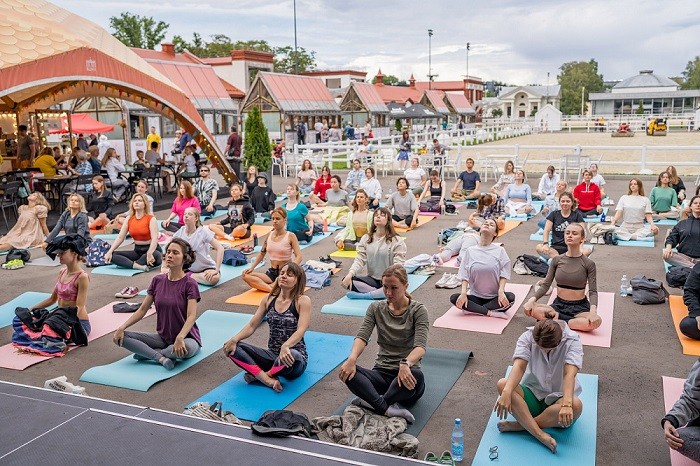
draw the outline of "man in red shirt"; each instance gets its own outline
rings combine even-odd
[[[225,152],[227,160],[231,166],[239,181],[241,178],[241,174],[240,170],[241,166],[241,138],[237,132],[237,128],[233,125],[231,128],[231,133],[227,141]]]
[[[583,170],[583,182],[576,186],[573,191],[573,197],[577,200],[579,211],[585,216],[594,216],[598,215],[602,212],[601,199],[601,193],[599,188],[596,184],[591,182],[592,175],[589,170]]]

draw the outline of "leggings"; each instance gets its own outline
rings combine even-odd
[[[239,367],[256,377],[262,371],[268,372],[270,376],[282,376],[289,380],[294,379],[302,375],[306,368],[307,362],[302,353],[294,349],[289,349],[294,359],[294,364],[290,367],[276,361],[279,355],[268,349],[263,349],[244,342],[239,342],[234,352],[229,354],[229,358]]]
[[[392,215],[392,219],[397,222],[401,222],[403,221],[408,226],[410,226],[413,221],[413,216],[412,214],[405,217],[401,217],[397,215],[393,214],[395,215]]]
[[[174,232],[176,232],[184,225],[178,222],[171,221],[168,225],[168,226],[163,228],[167,231]]]
[[[414,389],[410,390],[403,386],[399,386],[397,376],[399,370],[390,370],[378,368],[368,369],[356,365],[356,372],[353,378],[345,382],[352,393],[366,402],[379,414],[384,414],[389,406],[398,403],[404,406],[410,406],[422,397],[425,390],[424,375],[420,369],[414,367],[410,369],[417,382]]]
[[[679,327],[680,331],[686,336],[692,339],[696,340],[700,340],[700,329],[698,329],[698,325],[697,321],[695,317],[686,316],[680,321]]]
[[[370,276],[356,276],[352,278],[352,286],[350,290],[363,293],[371,292],[378,289],[382,289],[382,284],[381,280],[376,279]]]
[[[500,304],[497,297],[491,298],[483,298],[468,294],[465,306],[461,309],[466,311],[484,315],[487,315],[489,311],[504,312],[508,310],[512,305],[515,299],[514,294],[510,292],[505,292],[505,295],[509,302],[509,304],[505,307]],[[450,298],[451,303],[456,306],[457,299],[459,298],[460,294],[453,294]]]
[[[584,210],[580,208],[577,208],[584,217],[591,215],[596,216],[601,214],[598,213],[596,208],[594,208],[590,210]]]
[[[148,245],[140,245],[136,244],[133,251],[114,251],[112,257],[112,263],[122,268],[132,269],[134,264],[135,263],[142,266],[147,265],[147,253],[150,246]],[[162,251],[159,245],[153,252],[154,262],[150,267],[156,267],[162,264]]]
[[[308,230],[306,231],[293,231],[292,233],[296,236],[298,241],[300,242],[304,241],[308,243],[312,241],[313,235],[308,235]]]
[[[163,339],[159,334],[155,333],[137,332],[125,331],[122,344],[122,347],[130,351],[144,359],[159,361],[162,356],[174,360],[178,359],[174,351],[174,345]],[[200,347],[196,340],[188,337],[184,341],[186,349],[186,355],[181,359],[188,359],[199,353]]]

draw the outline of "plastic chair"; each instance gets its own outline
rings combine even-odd
[[[6,210],[13,212],[16,220],[18,219],[17,197],[21,183],[20,180],[6,183],[2,198],[0,200],[0,206],[7,230],[10,229],[6,214]]]

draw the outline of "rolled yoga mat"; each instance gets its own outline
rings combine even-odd
[[[344,361],[350,353],[354,339],[353,336],[307,331],[304,337],[309,357],[306,371],[299,377],[290,381],[281,376],[283,390],[278,393],[260,383],[247,384],[244,380],[244,371],[240,372],[235,376],[214,389],[198,398],[195,402],[206,401],[212,404],[219,401],[239,418],[251,421],[257,421],[266,410],[283,410]],[[232,370],[238,368],[232,361],[228,361]]]
[[[29,292],[25,292],[15,298],[0,306],[0,328],[11,325],[15,315],[15,309],[18,307],[24,307],[29,308],[39,303],[51,295],[48,293],[30,291]]]
[[[155,383],[172,378],[215,352],[220,351],[226,341],[242,329],[245,324],[250,320],[251,315],[212,310],[206,310],[197,320],[202,340],[202,346],[197,354],[191,358],[177,361],[173,370],[168,370],[156,362],[152,361],[138,361],[130,354],[122,359],[107,365],[93,367],[83,373],[80,380],[86,382],[147,392]],[[122,354],[126,352],[115,347],[115,351]]]
[[[506,220],[511,220],[526,221],[532,218],[537,215],[542,211],[543,207],[543,203],[538,203],[536,200],[531,203],[534,209],[530,213],[524,214],[506,215]]]
[[[683,354],[687,355],[700,356],[700,341],[692,339],[681,333],[679,326],[682,319],[688,316],[688,310],[683,301],[683,296],[675,295],[671,295],[669,298],[669,304],[675,329],[682,346]]]
[[[421,362],[421,369],[424,375],[426,386],[425,392],[415,405],[407,407],[415,418],[414,424],[409,424],[406,433],[417,437],[461,375],[473,353],[469,351],[460,351],[432,348],[428,348]],[[340,416],[356,396],[352,395],[333,413]]]
[[[685,381],[684,379],[671,377],[663,376],[663,392],[665,412],[669,411],[682,395]],[[671,464],[673,466],[696,466],[699,464],[674,450],[669,448]]]
[[[545,430],[557,441],[557,451],[555,455],[547,448],[526,431],[500,433],[497,424],[501,420],[497,418],[496,413],[492,411],[471,465],[476,466],[497,464],[501,466],[508,465],[522,465],[526,457],[526,464],[538,464],[543,465],[556,464],[582,466],[586,465],[595,466],[596,453],[598,376],[591,374],[578,374],[578,379],[582,387],[580,398],[583,404],[583,410],[581,415],[572,426],[567,429],[550,428]],[[489,459],[489,447],[498,446],[498,460],[494,461]],[[515,421],[510,414],[507,420]],[[456,418],[460,413],[455,413]],[[510,372],[511,366],[506,373]]]

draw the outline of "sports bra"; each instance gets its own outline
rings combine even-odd
[[[78,290],[77,279],[85,272],[83,271],[75,274],[73,278],[66,283],[62,283],[61,281],[67,272],[67,269],[63,269],[60,274],[54,290],[58,299],[59,300],[75,302],[78,295]]]
[[[431,197],[438,197],[442,196],[442,184],[440,183],[436,189],[431,182],[430,185],[430,193]]]
[[[272,241],[272,232],[268,237],[266,241],[266,252],[271,261],[287,262],[291,260],[293,251],[291,246],[287,240],[289,234],[288,232],[278,241]]]
[[[128,220],[128,229],[129,233],[134,240],[135,241],[151,241],[150,224],[150,220],[152,217],[152,215],[145,215],[140,219],[138,219],[134,216],[130,216]]]

